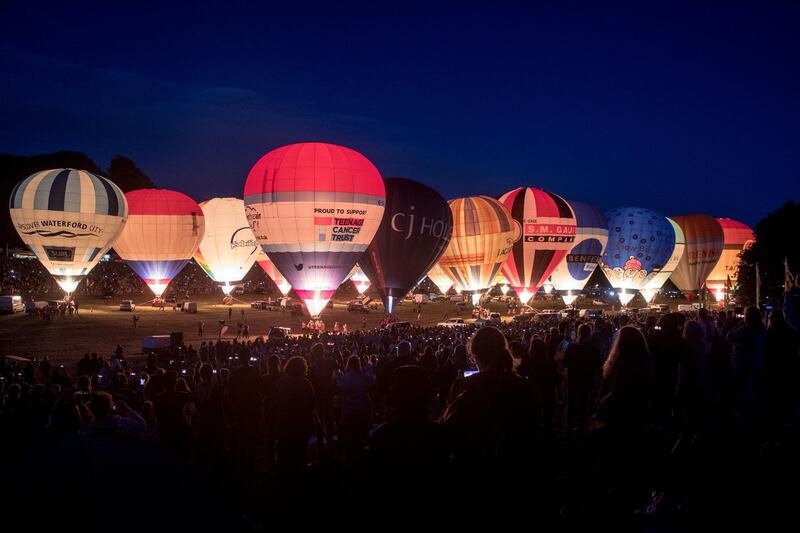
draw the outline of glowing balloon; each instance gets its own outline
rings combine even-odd
[[[200,204],[205,220],[205,233],[193,257],[214,282],[221,283],[224,294],[229,294],[234,287],[230,283],[242,280],[255,262],[260,246],[254,236],[245,216],[243,200],[234,198],[215,198]]]
[[[672,219],[667,218],[673,227],[676,241],[671,256],[662,269],[645,283],[640,291],[644,298],[648,303],[652,303],[656,295],[675,269],[683,256],[685,249],[685,237],[682,229]]]
[[[503,273],[517,293],[523,303],[527,303],[545,282],[552,272],[563,260],[574,244],[576,233],[576,217],[570,205],[562,198],[554,194],[531,187],[523,187],[511,191],[501,196],[500,201],[510,212],[514,220],[522,229],[522,237],[513,246],[513,250],[503,266]]]
[[[690,301],[696,296],[697,291],[703,287],[705,281],[720,259],[724,246],[724,234],[721,224],[714,218],[708,215],[697,214],[670,217],[683,229],[686,243],[685,252],[669,279],[679,288]]]
[[[260,249],[257,256],[256,261],[259,266],[275,284],[283,296],[287,296],[289,292],[292,288],[290,284],[276,268],[263,249]]]
[[[453,218],[453,226],[452,237],[438,264],[454,283],[457,291],[481,292],[490,287],[497,273],[510,253],[515,240],[519,238],[520,231],[508,211],[499,201],[487,196],[474,196],[449,200]]]
[[[380,294],[387,312],[392,313],[396,302],[400,301],[436,263],[444,252],[450,241],[452,230],[452,215],[449,205],[439,193],[426,185],[412,180],[400,178],[387,178],[385,182],[386,192],[386,211],[382,222],[368,249],[359,261],[360,266]]]
[[[355,265],[348,276],[348,279],[352,282],[358,293],[360,297],[369,289],[371,285],[371,281],[368,277],[360,267],[359,265]]]
[[[248,221],[256,237],[269,257],[304,302],[312,316],[318,315],[368,246],[379,226],[384,212],[385,190],[382,177],[373,164],[360,153],[345,147],[321,143],[302,143],[282,147],[268,153],[254,165],[245,183],[244,198]]]
[[[553,271],[550,278],[551,282],[566,305],[572,305],[584,287],[600,261],[608,239],[608,233],[607,220],[603,214],[592,206],[576,201],[568,201],[576,216],[576,236],[572,247],[564,260]]]
[[[738,272],[741,259],[740,254],[755,243],[755,236],[751,228],[740,222],[725,217],[718,220],[723,230],[724,236],[724,248],[719,261],[709,275],[706,281],[707,288],[712,291],[717,301],[723,301],[729,288],[733,287],[738,279]]]
[[[125,226],[128,213],[128,206],[122,191],[109,180],[82,170],[66,169],[52,169],[35,173],[17,184],[12,192],[9,203],[11,220],[21,238],[66,293],[71,293],[114,243]]]
[[[194,200],[182,193],[165,189],[141,189],[125,193],[129,208],[129,220],[114,246],[116,252],[142,279],[150,288],[157,297],[161,297],[170,282],[181,270],[192,257],[203,238],[205,227],[205,220],[202,209]]]
[[[664,267],[671,256],[675,243],[675,232],[671,223],[663,215],[647,209],[634,207],[626,207],[613,209],[605,213],[608,223],[608,242],[602,257],[600,266],[612,286],[616,291],[622,304],[627,305],[637,292]]]
[[[433,282],[442,293],[442,294],[446,294],[453,285],[454,284],[452,280],[442,268],[437,264],[430,269],[427,275],[429,279]]]

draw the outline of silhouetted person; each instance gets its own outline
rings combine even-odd
[[[567,381],[568,401],[567,416],[568,426],[575,425],[581,432],[585,429],[593,394],[598,383],[603,363],[600,353],[591,341],[592,329],[588,324],[583,324],[579,327],[577,341],[569,345],[565,353],[562,363],[567,372]]]
[[[312,364],[309,374],[309,378],[314,389],[318,410],[326,445],[332,447],[335,428],[334,411],[335,382],[337,369],[337,364],[321,343],[317,343],[312,346],[311,359]],[[318,443],[322,446],[323,442]]]
[[[308,442],[314,431],[316,412],[315,392],[311,383],[306,377],[308,367],[305,359],[299,356],[293,356],[287,362],[285,368],[285,376],[278,381],[274,392],[272,404],[275,419],[276,435],[278,446],[278,462],[284,474],[297,474],[305,467]]]
[[[766,339],[766,329],[763,324],[761,313],[757,307],[750,306],[745,309],[745,321],[728,334],[728,339],[732,346],[731,362],[732,366],[732,382],[734,398],[734,414],[740,422],[747,423],[751,422],[757,411],[762,407],[761,403],[763,399],[762,379],[764,366],[764,346]]]
[[[372,405],[370,397],[370,390],[373,384],[372,379],[362,371],[360,358],[356,355],[351,355],[347,360],[344,374],[337,378],[337,394],[340,413],[340,425],[339,434],[342,458],[347,465],[360,455],[367,442],[372,419]]]
[[[158,431],[161,444],[168,450],[183,456],[187,456],[191,445],[191,428],[187,422],[185,412],[186,405],[192,402],[192,397],[189,393],[176,391],[176,386],[178,379],[177,371],[170,370],[163,375],[163,383],[164,391],[155,395],[153,401],[154,409],[158,423]]]

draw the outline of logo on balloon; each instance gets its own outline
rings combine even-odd
[[[417,234],[422,235],[429,235],[439,239],[450,234],[450,229],[448,224],[442,220],[433,220],[422,216],[419,222]],[[409,239],[415,231],[415,214],[412,212],[407,214],[398,212],[393,215],[390,222],[392,230],[405,235],[404,240]],[[413,211],[416,207],[412,205],[408,210]]]

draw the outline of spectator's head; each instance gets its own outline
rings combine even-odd
[[[780,328],[786,325],[785,319],[782,310],[778,309],[774,309],[770,314],[769,319],[769,329]]]
[[[287,362],[285,367],[285,371],[288,376],[297,378],[301,378],[305,377],[308,371],[308,365],[306,361],[303,357],[299,356],[292,356]]]
[[[277,375],[281,373],[281,361],[279,356],[272,354],[267,359],[267,367],[269,375]]]
[[[410,357],[411,351],[411,344],[407,341],[400,341],[397,346],[397,358],[406,358]]]
[[[350,355],[347,359],[345,370],[347,372],[353,371],[361,374],[362,369],[361,362],[360,358],[356,355]]]
[[[200,367],[198,372],[201,382],[206,383],[210,383],[213,379],[213,369],[210,363],[203,363]]]
[[[178,379],[175,386],[175,390],[178,392],[183,392],[187,393],[191,391],[190,390],[186,381],[184,378],[179,378],[181,379]]]
[[[532,339],[530,343],[529,350],[530,357],[534,360],[547,360],[548,355],[547,352],[547,348],[545,342],[537,336]]]
[[[755,306],[748,306],[745,310],[744,316],[745,322],[749,327],[754,328],[760,328],[762,325],[762,316],[760,310]]]
[[[91,380],[90,376],[86,375],[82,375],[77,378],[76,383],[76,387],[79,391],[84,392],[91,392]]]
[[[623,328],[629,324],[630,320],[629,316],[625,314],[621,315],[620,314],[618,321],[620,328]]]
[[[432,388],[428,372],[421,367],[414,365],[405,365],[399,367],[394,371],[388,393],[388,402],[397,410],[399,415],[417,413],[424,417],[432,396]]]
[[[592,332],[592,327],[588,324],[581,324],[578,329],[577,334],[577,341],[581,344],[587,343],[591,340]]]
[[[469,350],[475,359],[481,371],[510,372],[513,364],[513,360],[505,337],[500,330],[492,326],[487,326],[479,329],[473,336],[469,344]]]
[[[92,396],[89,407],[91,411],[98,420],[101,420],[113,416],[113,399],[110,394],[100,391],[102,392],[95,392]]]
[[[684,337],[691,348],[696,351],[702,351],[704,343],[704,332],[703,328],[698,321],[691,320],[686,322],[683,333]]]
[[[168,370],[164,375],[164,387],[166,391],[174,391],[178,380],[178,375],[177,371],[173,370]]]
[[[71,435],[75,434],[80,430],[81,422],[80,411],[72,398],[63,398],[55,404],[51,413],[51,419],[50,424],[53,431],[58,435]]]
[[[323,358],[325,349],[322,343],[315,343],[311,349],[311,358],[312,362],[317,362]]]
[[[616,382],[635,383],[642,383],[650,376],[652,369],[649,351],[644,337],[640,330],[632,326],[626,326],[619,331],[619,335],[604,366],[604,377],[612,379]]]

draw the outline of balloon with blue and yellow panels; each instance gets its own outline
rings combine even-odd
[[[664,268],[671,256],[675,247],[676,235],[671,223],[664,215],[648,209],[636,207],[623,207],[610,210],[605,213],[608,223],[608,242],[602,257],[600,266],[611,285],[617,292],[621,303],[626,306],[636,294],[640,290]]]
[[[65,292],[70,294],[116,241],[127,221],[128,205],[122,191],[109,180],[86,171],[66,168],[60,168],[38,172],[19,182],[12,191],[9,204],[11,219],[22,240],[32,251]]]

